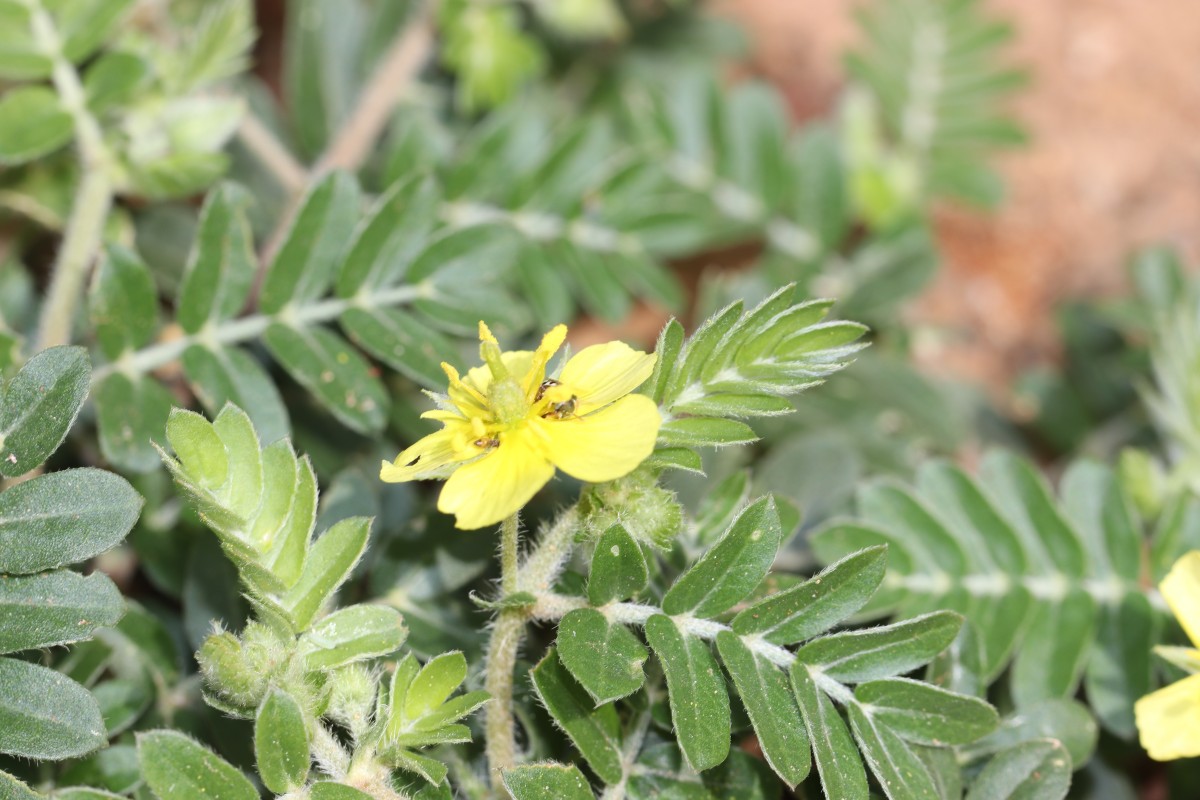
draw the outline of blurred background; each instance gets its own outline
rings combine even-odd
[[[953,203],[939,203],[933,218],[943,266],[911,314],[948,328],[951,336],[916,349],[914,356],[925,366],[980,380],[1001,393],[1020,372],[1061,354],[1060,338],[1054,323],[1055,310],[1066,297],[1115,294],[1127,288],[1124,264],[1135,247],[1166,242],[1184,251],[1190,263],[1200,250],[1200,141],[1195,134],[1200,121],[1200,10],[1192,0],[1156,0],[1151,7],[1139,0],[986,0],[981,6],[1014,26],[1007,58],[1030,72],[1030,82],[1012,97],[1010,108],[1030,136],[1025,147],[1000,154],[994,162],[1007,186],[1007,196],[993,212],[981,213]],[[785,93],[798,120],[830,112],[846,79],[842,56],[860,37],[853,17],[859,1],[723,0],[710,5],[711,12],[744,28],[751,52],[739,69],[768,79]]]
[[[1007,190],[997,208],[982,212],[960,203],[939,202],[932,212],[942,267],[909,314],[942,329],[943,336],[924,339],[912,354],[923,367],[984,383],[1001,400],[1015,377],[1062,354],[1054,312],[1066,297],[1114,295],[1128,287],[1123,266],[1136,248],[1149,244],[1171,244],[1191,263],[1200,251],[1200,141],[1194,133],[1200,126],[1200,14],[1193,0],[1154,0],[1152,14],[1142,0],[982,0],[981,11],[1010,25],[1015,35],[1006,47],[1005,61],[1028,72],[1029,82],[1009,99],[1008,108],[1029,135],[1027,144],[993,157]],[[833,114],[848,79],[843,56],[862,42],[855,11],[870,5],[862,0],[710,0],[699,11],[741,30],[743,39],[726,57],[729,78],[763,78],[781,91],[797,124]],[[258,0],[258,17],[263,33],[258,45],[258,71],[278,87],[286,0]]]
[[[476,664],[484,644],[470,590],[491,591],[493,542],[452,535],[428,488],[379,483],[378,466],[433,429],[421,389],[445,390],[440,363],[475,364],[479,319],[486,319],[507,347],[524,348],[555,323],[569,323],[572,346],[620,338],[647,349],[720,319],[689,344],[661,407],[700,426],[665,439],[654,463],[693,521],[675,544],[673,569],[707,546],[701,532],[753,493],[773,493],[795,535],[776,564],[782,573],[808,573],[833,560],[810,546],[835,518],[857,514],[885,527],[896,521],[870,507],[877,480],[918,486],[945,462],[994,480],[1002,462],[1062,486],[1060,506],[1093,527],[1091,497],[1127,506],[1144,560],[1117,595],[1082,577],[1066,597],[1135,603],[1149,615],[1153,586],[1180,553],[1200,547],[1200,291],[1189,265],[1200,260],[1200,13],[1194,0],[66,0],[53,5],[85,89],[101,159],[90,158],[26,29],[0,25],[0,377],[37,349],[40,299],[73,250],[81,275],[104,244],[117,245],[94,272],[85,301],[58,314],[61,339],[93,344],[92,404],[52,467],[99,464],[126,473],[147,504],[127,543],[100,566],[145,607],[131,624],[162,620],[165,686],[185,674],[209,741],[249,751],[201,701],[192,658],[216,619],[245,620],[236,571],[176,493],[156,451],[173,405],[218,414],[228,400],[244,407],[265,443],[290,435],[323,488],[319,529],[356,515],[378,517],[379,538],[355,577],[355,597],[381,599],[406,614],[414,653],[463,649]],[[1116,689],[1104,655],[1086,690],[1107,736],[1073,797],[1095,800],[1165,797],[1167,773],[1149,768],[1135,738],[1132,703],[1152,687],[1153,626],[1106,608],[1097,645],[1125,657]],[[1061,694],[1074,695],[1091,642],[1065,612],[1034,641],[1075,645]],[[949,608],[979,598],[943,575],[935,583],[916,572],[915,608]],[[578,496],[577,483],[556,481],[528,507],[528,520],[549,519]],[[87,247],[67,247],[90,187],[105,197]],[[643,542],[676,535],[680,518],[667,515],[647,523]],[[133,727],[157,690],[135,674],[140,693],[124,724]],[[1189,765],[1170,776],[1190,798],[1200,779]],[[1040,677],[1044,651],[1030,645],[1022,677]],[[1076,769],[1088,761],[1096,729],[1067,721],[1092,737],[1072,754]],[[999,493],[1007,513],[1026,514],[1027,498]],[[22,3],[0,0],[0,18],[27,16]],[[132,792],[137,770],[104,784]],[[1015,638],[992,647],[1000,671]],[[999,604],[989,588],[977,607],[990,616]],[[1029,613],[1060,614],[1053,601]]]

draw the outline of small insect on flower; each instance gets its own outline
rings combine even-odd
[[[471,368],[463,378],[450,364],[441,364],[449,380],[447,395],[429,393],[439,407],[422,415],[440,421],[444,428],[417,441],[381,468],[380,479],[389,482],[429,479],[447,479],[438,500],[439,511],[455,515],[457,528],[473,529],[495,524],[521,509],[553,475],[556,469],[593,484],[613,480],[629,473],[652,453],[661,420],[656,404],[647,396],[631,394],[652,374],[656,355],[637,351],[618,341],[587,347],[569,359],[555,378],[546,377],[546,365],[565,340],[566,327],[560,324],[545,335],[536,351],[501,351],[489,328],[480,322],[482,367]]]
[[[1139,699],[1135,705],[1135,717],[1142,744],[1153,759],[1164,761],[1200,755],[1200,650],[1181,647],[1159,647],[1155,650],[1166,659],[1192,674],[1185,678]],[[1159,586],[1160,592],[1193,644],[1200,647],[1200,551],[1192,551],[1179,559]]]

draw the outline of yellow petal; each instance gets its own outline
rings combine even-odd
[[[460,422],[465,420],[461,413],[455,411],[439,409],[433,409],[421,413],[419,418],[435,420],[442,422]]]
[[[661,420],[656,404],[649,398],[642,395],[628,395],[591,414],[557,419],[551,418],[533,420],[544,439],[545,451],[555,466],[583,481],[597,483],[616,479],[629,473],[650,455],[653,450]]]
[[[528,398],[532,401],[545,376],[545,366],[562,345],[566,337],[567,328],[564,324],[559,324],[546,333],[534,354],[528,372],[523,375],[516,372],[512,373],[520,380]]]
[[[656,359],[655,355],[634,350],[622,342],[610,342],[604,344],[589,346],[570,358],[558,379],[578,397],[577,413],[584,414],[604,406],[633,391],[648,379],[652,373]]]
[[[522,508],[553,475],[553,467],[527,428],[499,434],[500,444],[486,455],[454,472],[446,483],[439,497],[438,510],[456,516],[456,528],[474,529],[498,523]]]
[[[1154,760],[1164,761],[1200,755],[1200,675],[1194,675],[1139,699],[1135,704],[1135,717],[1142,744]]]
[[[464,426],[451,424],[438,431],[424,437],[400,453],[393,462],[383,462],[380,473],[381,480],[393,483],[445,477],[448,471],[456,465],[472,458],[475,454],[463,451],[455,442],[456,437],[461,438]]]
[[[1200,551],[1193,551],[1178,559],[1158,588],[1181,625],[1193,643],[1200,647]]]

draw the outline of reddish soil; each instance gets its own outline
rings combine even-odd
[[[913,310],[913,319],[939,327],[942,336],[922,337],[918,357],[933,368],[980,380],[1001,392],[1015,373],[1055,355],[1054,307],[1067,296],[1116,293],[1124,286],[1123,265],[1133,247],[1163,241],[1178,245],[1192,264],[1200,260],[1200,7],[1191,0],[992,0],[985,5],[1017,27],[1010,59],[1030,70],[1033,80],[1011,106],[1032,136],[1028,148],[1002,156],[997,163],[1009,187],[1007,203],[996,213],[983,214],[959,208],[940,208],[936,214],[945,263],[938,279]],[[799,119],[829,112],[843,78],[839,56],[854,41],[853,0],[718,0],[713,10],[746,26],[752,42],[751,70],[773,81],[787,94]]]

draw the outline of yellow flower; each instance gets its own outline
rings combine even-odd
[[[1142,744],[1154,760],[1164,761],[1200,755],[1200,650],[1189,648],[1157,648],[1172,661],[1188,668],[1195,674],[1141,698],[1135,705],[1135,716]],[[1193,644],[1200,646],[1200,551],[1193,551],[1179,559],[1158,588]]]
[[[449,379],[448,395],[430,394],[440,407],[421,416],[442,422],[444,428],[419,440],[381,468],[380,479],[389,482],[448,478],[438,500],[438,510],[455,515],[457,528],[473,529],[495,524],[518,511],[559,469],[583,481],[595,483],[613,480],[629,473],[652,453],[661,419],[656,404],[648,397],[632,394],[652,373],[656,356],[637,351],[618,341],[587,347],[568,360],[556,378],[546,378],[546,365],[565,340],[566,327],[560,324],[544,336],[538,350],[502,352],[486,324],[480,323],[482,367],[471,368],[464,378],[449,364],[441,364]]]

